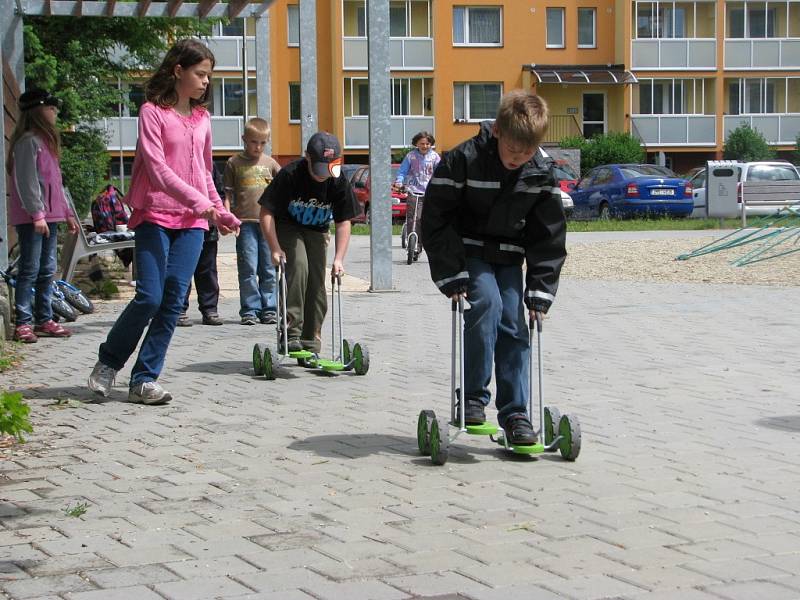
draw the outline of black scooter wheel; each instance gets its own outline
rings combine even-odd
[[[430,432],[432,421],[436,418],[434,412],[430,410],[422,410],[419,415],[417,426],[417,437],[419,452],[424,456],[428,456],[431,454],[430,439]]]
[[[257,376],[261,376],[264,374],[263,367],[263,355],[266,348],[264,344],[256,343],[253,348],[252,359],[254,374]]]
[[[579,423],[576,417],[565,414],[560,417],[558,433],[562,438],[559,443],[559,449],[562,456],[565,460],[572,461],[576,460],[580,452],[581,446],[581,432]]]
[[[437,418],[432,419],[430,430],[430,454],[433,463],[437,465],[444,465],[447,461],[449,454],[449,443],[447,425],[441,427]]]
[[[367,347],[358,342],[353,345],[352,349],[354,364],[354,370],[357,375],[365,375],[369,369],[369,355]]]

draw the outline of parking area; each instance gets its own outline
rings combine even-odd
[[[88,600],[115,598],[404,599],[408,598],[667,599],[800,598],[800,460],[797,455],[800,414],[797,287],[564,277],[554,309],[544,324],[546,402],[580,417],[584,450],[575,464],[550,455],[535,459],[511,457],[483,438],[459,439],[446,466],[436,467],[416,452],[415,419],[422,408],[448,412],[450,306],[430,282],[425,256],[410,267],[395,237],[393,292],[368,294],[369,238],[355,236],[348,262],[344,311],[346,334],[368,345],[372,363],[367,376],[326,376],[289,366],[274,382],[251,376],[250,351],[256,341],[275,341],[273,328],[238,326],[236,295],[224,295],[221,313],[231,324],[177,330],[161,381],[177,398],[164,408],[125,404],[127,369],[109,401],[89,404],[84,385],[96,350],[123,305],[106,302],[96,314],[79,318],[70,340],[48,340],[24,349],[24,364],[2,384],[23,390],[33,408],[35,431],[27,445],[0,450],[0,587],[8,597]],[[82,516],[70,516],[76,506],[86,507]]]

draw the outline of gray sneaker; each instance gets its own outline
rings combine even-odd
[[[111,391],[117,371],[114,369],[98,361],[94,367],[88,379],[88,386],[90,390],[103,397],[107,397]]]
[[[161,387],[156,381],[148,381],[130,387],[128,401],[134,403],[139,403],[149,405],[155,405],[166,404],[172,400],[172,395]]]

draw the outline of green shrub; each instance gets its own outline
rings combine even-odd
[[[87,214],[94,196],[101,187],[107,175],[110,159],[106,149],[104,134],[100,130],[84,128],[75,131],[62,133],[62,139],[63,143],[61,163],[65,186],[69,189],[79,215],[83,216]]]
[[[639,140],[628,133],[622,132],[611,132],[611,133],[595,135],[591,139],[587,140],[579,136],[564,138],[561,143],[561,148],[578,148],[581,152],[581,170],[582,174],[599,165],[609,164],[642,163],[646,157],[645,152],[641,145]]]
[[[723,149],[723,158],[730,160],[736,160],[744,162],[767,160],[774,158],[775,154],[760,131],[752,128],[747,124],[742,124],[730,133]]]
[[[32,429],[28,416],[30,412],[30,408],[22,399],[22,394],[18,392],[3,392],[0,396],[0,434],[6,434],[14,436],[20,442],[24,442],[23,432],[31,433]]]

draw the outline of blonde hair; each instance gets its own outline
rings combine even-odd
[[[271,132],[270,123],[264,119],[257,117],[248,120],[244,127],[244,135],[253,134],[267,137],[269,139]]]
[[[43,106],[38,106],[31,109],[21,111],[14,130],[9,140],[9,150],[6,162],[6,172],[11,175],[13,168],[13,153],[16,142],[26,133],[31,131],[41,139],[57,159],[60,159],[61,144],[59,132],[47,119],[42,112],[49,107]]]
[[[535,148],[539,146],[547,130],[549,113],[548,107],[545,100],[532,92],[524,90],[513,90],[501,98],[495,122],[496,130],[499,136],[505,137],[515,144],[529,148]]]

